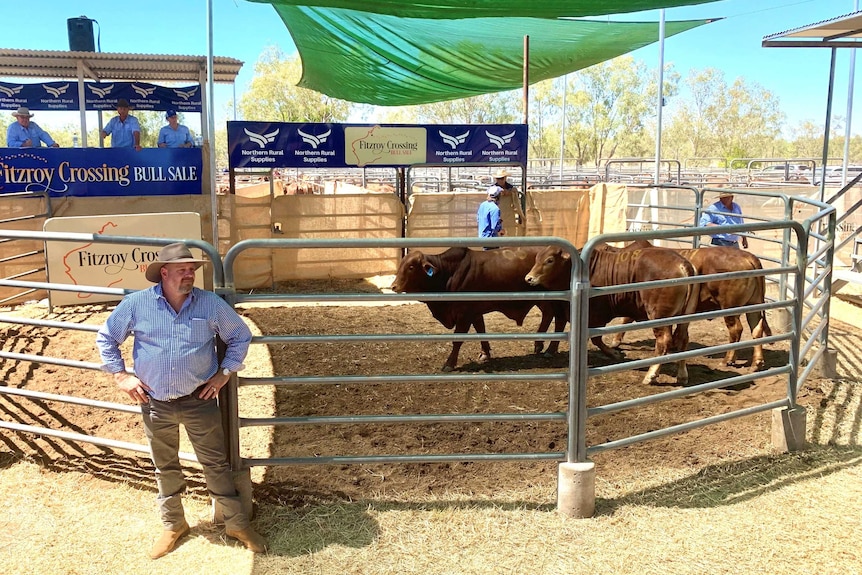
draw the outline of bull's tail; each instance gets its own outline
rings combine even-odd
[[[700,298],[700,294],[702,283],[693,283],[688,285],[687,298],[681,315],[691,315],[696,313]],[[680,323],[675,326],[672,337],[672,341],[673,351],[686,351],[689,341],[688,333],[689,323]]]
[[[767,321],[766,311],[754,312],[746,314],[746,319],[749,325],[753,338],[757,338],[772,335],[771,329]],[[757,291],[749,303],[764,303],[766,295],[765,292],[765,276],[756,277],[757,283]]]

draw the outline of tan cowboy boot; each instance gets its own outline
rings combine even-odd
[[[229,537],[237,539],[243,543],[246,547],[248,549],[255,553],[262,553],[266,551],[267,543],[265,539],[250,527],[244,529],[234,531],[226,529],[225,533]]]
[[[166,529],[155,543],[149,555],[153,559],[157,559],[165,555],[173,550],[179,540],[190,532],[189,526],[185,521],[183,524],[174,530],[170,530]]]

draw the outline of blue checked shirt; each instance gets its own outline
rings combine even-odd
[[[156,400],[165,401],[188,395],[219,370],[214,337],[218,334],[228,347],[220,367],[240,372],[252,335],[242,319],[224,300],[214,293],[194,288],[178,314],[163,296],[161,284],[127,295],[118,305],[98,332],[96,341],[103,364],[102,369],[110,373],[118,373],[127,369],[119,347],[130,334],[134,334],[133,357],[135,375],[152,389],[150,396]]]

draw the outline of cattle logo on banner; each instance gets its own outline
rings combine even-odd
[[[230,166],[235,168],[250,167],[282,168],[321,167],[338,168],[371,166],[392,167],[425,164],[487,164],[491,163],[522,164],[527,160],[527,126],[520,124],[484,125],[447,125],[435,126],[308,123],[228,122],[228,148]]]

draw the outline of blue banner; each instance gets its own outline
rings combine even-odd
[[[0,82],[0,110],[16,110],[23,105],[32,111],[37,110],[74,111],[79,110],[78,84],[74,81],[66,81],[64,82],[47,82],[35,84],[28,84]]]
[[[86,82],[84,85],[86,110],[115,110],[119,99],[123,98],[130,102],[132,108],[138,110],[164,111],[172,109],[182,112],[202,112],[202,97],[200,85],[195,85],[171,88],[142,82],[108,82],[104,83]],[[0,110],[16,110],[23,105],[32,111],[41,110],[79,111],[80,107],[78,92],[78,85],[75,81],[29,84],[0,82]]]
[[[202,112],[201,90],[199,85],[195,85],[176,88],[169,88],[141,82],[125,82],[93,83],[85,83],[86,110],[116,110],[117,101],[121,98],[127,99],[134,110],[145,110],[164,111],[168,109],[174,109],[180,112]]]
[[[198,148],[166,148],[144,149],[138,152],[131,148],[114,149],[110,148],[32,148],[20,149],[0,148],[0,194],[20,192],[49,192],[52,197],[83,197],[181,195],[202,194],[202,151]]]
[[[395,124],[385,125],[310,123],[228,122],[228,145],[229,163],[232,168],[292,168],[313,167],[336,168],[373,166],[394,167],[423,164],[452,165],[525,164],[527,160],[528,130],[525,124],[456,125],[417,125]]]

